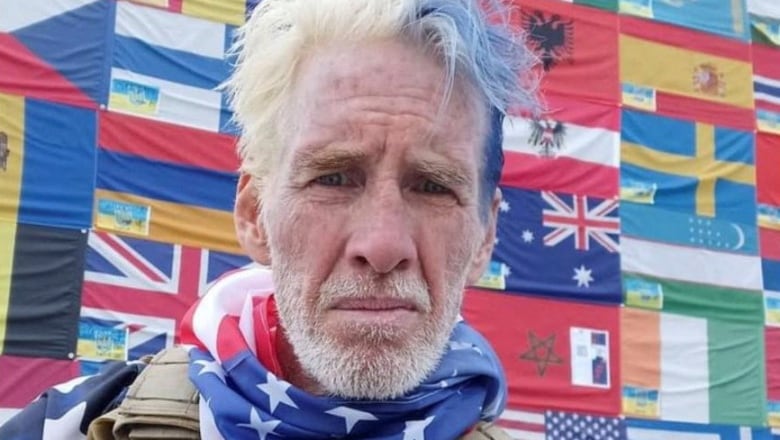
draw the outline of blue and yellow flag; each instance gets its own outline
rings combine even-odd
[[[0,167],[0,219],[13,222],[81,229],[90,227],[92,199],[94,190],[95,160],[96,116],[93,110],[52,103],[33,99],[0,94],[0,149],[4,158]]]
[[[732,251],[756,255],[758,251],[756,220],[756,178],[754,162],[754,133],[625,109],[623,113],[621,152],[621,208],[622,234],[695,247]]]

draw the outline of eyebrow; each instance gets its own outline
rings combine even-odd
[[[468,173],[464,171],[466,169],[459,163],[452,165],[444,164],[438,161],[428,160],[423,159],[418,161],[414,165],[418,173],[420,173],[431,178],[438,183],[448,186],[457,186],[466,187],[471,186],[472,180]]]
[[[326,171],[349,168],[365,162],[367,158],[366,154],[362,152],[342,149],[327,149],[323,151],[319,149],[315,150],[307,149],[296,154],[293,159],[293,169],[312,171]]]

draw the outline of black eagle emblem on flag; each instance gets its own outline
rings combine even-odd
[[[530,122],[531,126],[531,132],[528,143],[536,147],[539,154],[544,157],[554,157],[562,149],[566,131],[565,125],[559,121],[548,119],[535,119]]]
[[[572,19],[566,20],[558,14],[547,14],[538,10],[530,11],[523,10],[521,17],[521,26],[526,31],[530,48],[535,51],[540,58],[545,71],[549,71],[563,59],[572,63],[574,34],[574,25]]]

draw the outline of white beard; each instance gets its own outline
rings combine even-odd
[[[458,316],[462,300],[465,274],[459,279],[452,279],[447,287],[445,303],[441,305],[440,316],[432,315],[433,307],[427,284],[418,277],[395,273],[386,278],[351,277],[325,280],[316,298],[306,298],[302,292],[302,277],[279,259],[274,259],[274,277],[279,315],[287,337],[304,371],[309,375],[330,395],[355,399],[389,399],[403,395],[418,386],[438,365]],[[379,291],[383,297],[409,300],[415,304],[418,312],[426,316],[420,328],[400,330],[379,324],[344,323],[335,334],[322,324],[322,315],[329,305],[341,299],[375,297]]]

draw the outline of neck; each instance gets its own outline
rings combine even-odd
[[[282,372],[282,378],[296,387],[313,395],[322,395],[327,394],[323,388],[312,376],[305,372],[297,357],[291,344],[288,339],[284,330],[280,328],[276,341],[276,345],[277,357],[279,361]]]

